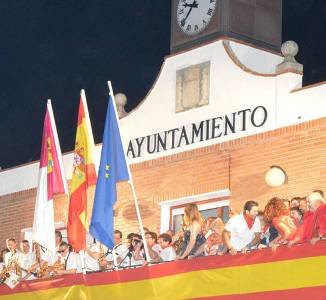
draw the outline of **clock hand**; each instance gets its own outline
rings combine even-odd
[[[190,7],[190,8],[186,16],[186,17],[181,20],[181,24],[182,28],[184,26],[187,19],[190,14],[190,13],[192,10],[192,8],[198,8],[198,4],[196,0],[194,0],[192,4],[184,3],[184,7]]]
[[[187,7],[198,8],[198,4],[196,0],[191,4],[187,3],[185,3],[182,5],[186,8]]]

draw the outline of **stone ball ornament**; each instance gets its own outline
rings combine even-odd
[[[118,106],[125,106],[127,102],[127,98],[125,94],[121,93],[117,93],[115,96],[115,101]]]
[[[299,50],[299,48],[298,44],[294,41],[290,40],[283,43],[281,47],[281,51],[285,58],[286,57],[292,57],[296,56]]]

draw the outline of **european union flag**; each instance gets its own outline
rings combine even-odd
[[[102,146],[100,165],[96,188],[91,221],[90,228],[91,235],[107,247],[112,249],[114,245],[113,234],[114,229],[113,212],[113,207],[116,200],[116,182],[124,180],[129,180],[129,176],[124,152],[116,116],[112,97],[110,94],[106,118]]]

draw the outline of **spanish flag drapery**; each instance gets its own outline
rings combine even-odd
[[[69,206],[69,210],[67,228],[68,240],[76,252],[77,252],[85,248],[86,233],[89,229],[89,224],[87,212],[88,196],[88,191],[89,187],[96,184],[96,174],[94,160],[94,156],[95,146],[88,111],[84,90],[82,90],[79,108],[77,128],[73,164],[73,171],[71,183],[71,194]]]
[[[234,256],[229,255],[204,257],[186,261],[178,261],[132,269],[100,273],[69,275],[56,277],[52,279],[21,282],[15,289],[11,290],[5,285],[0,286],[0,299],[22,299],[26,300],[43,299],[106,299],[142,299],[166,299],[170,300],[181,299],[189,299],[262,300],[288,299],[299,300],[326,300],[326,241],[320,241],[315,246],[305,244],[289,248],[280,246],[275,253],[271,249],[257,250],[247,254]]]

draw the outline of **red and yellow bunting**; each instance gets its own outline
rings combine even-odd
[[[0,286],[0,299],[129,299],[224,299],[228,300],[269,299],[305,299],[326,300],[326,242],[320,242],[315,247],[307,244],[291,248],[278,248],[275,254],[268,249],[233,257],[228,255],[222,256],[197,258],[189,261],[179,261],[141,268],[101,273],[70,275],[55,278],[51,280],[40,280],[23,282],[12,291],[5,286]]]

